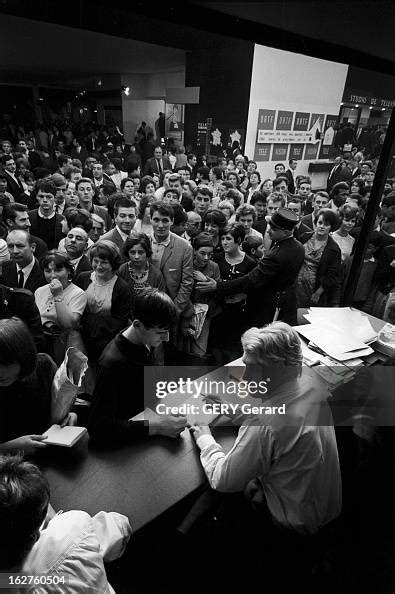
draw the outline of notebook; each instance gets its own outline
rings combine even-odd
[[[54,445],[65,447],[72,447],[87,431],[86,427],[69,426],[61,427],[57,424],[53,424],[43,435],[47,438],[44,443]]]

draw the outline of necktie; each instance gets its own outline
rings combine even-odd
[[[163,170],[162,169],[161,163],[159,159],[157,161],[158,167],[158,171],[159,175],[161,175]]]
[[[24,274],[22,270],[19,270],[18,273],[18,288],[23,288],[24,286]]]

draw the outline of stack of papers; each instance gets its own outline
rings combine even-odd
[[[321,350],[337,361],[345,361],[369,355],[374,351],[367,345],[377,339],[377,334],[373,329],[367,317],[362,315],[359,311],[352,310],[349,308],[311,308],[305,318],[311,323],[308,325],[296,326],[295,329],[303,336],[313,343]]]

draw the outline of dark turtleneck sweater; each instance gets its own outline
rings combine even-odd
[[[125,338],[122,334],[118,334],[105,348],[100,358],[97,379],[91,407],[89,423],[89,433],[92,439],[105,444],[111,442],[133,442],[148,435],[148,427],[142,422],[129,422],[130,418],[143,411],[145,407],[144,398],[144,367],[152,365],[152,357],[150,351],[143,345],[134,344]]]

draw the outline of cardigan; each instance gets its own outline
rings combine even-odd
[[[341,285],[341,253],[340,249],[334,240],[329,236],[317,268],[316,279],[314,290],[315,292],[321,285],[325,291],[317,304],[321,306],[335,307],[339,306]],[[308,237],[305,238],[307,242]]]
[[[130,316],[131,304],[131,294],[130,289],[126,282],[118,276],[113,288],[110,313],[91,313],[88,302],[81,320],[82,328],[82,336],[90,358],[94,361],[98,359],[103,349],[114,336],[121,330],[126,327]],[[92,282],[91,277],[92,272],[88,271],[79,274],[74,283],[85,291]]]

